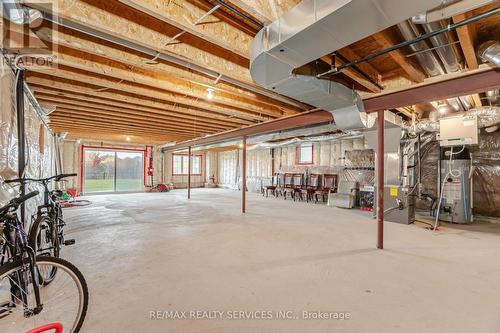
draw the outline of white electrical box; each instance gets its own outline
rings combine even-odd
[[[440,133],[439,138],[441,146],[451,146],[474,145],[478,144],[478,121],[476,115],[461,115],[459,116],[453,116],[440,119]]]

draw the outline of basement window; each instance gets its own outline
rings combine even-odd
[[[188,154],[172,154],[172,176],[181,176],[188,175]],[[191,175],[196,176],[201,176],[201,163],[202,155],[192,155],[191,158],[192,163],[191,164]]]
[[[305,143],[297,147],[297,164],[313,164],[314,162],[314,154],[313,150],[314,146],[312,143]]]

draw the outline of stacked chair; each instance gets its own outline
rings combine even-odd
[[[301,173],[277,173],[272,178],[271,184],[262,187],[262,192],[267,198],[270,192],[275,198],[282,196],[285,200],[289,197],[296,201],[296,199],[309,201],[318,202],[320,197],[324,203],[330,194],[331,193],[335,193],[337,189],[338,176],[335,174],[310,174],[307,178]]]
[[[321,196],[323,202],[325,202],[328,197],[329,194],[335,192],[337,188],[337,175],[333,174],[326,174],[324,175],[323,176],[323,180],[321,188],[317,189],[314,194],[315,198],[315,202],[318,202],[318,197]]]

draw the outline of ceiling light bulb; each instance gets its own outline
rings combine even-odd
[[[210,88],[207,88],[207,99],[211,100],[212,98],[213,100],[214,94],[214,89]]]
[[[126,141],[131,141],[131,139],[128,135],[126,138]]]
[[[440,102],[438,104],[438,111],[442,114],[446,113],[448,111],[448,107],[446,103]]]

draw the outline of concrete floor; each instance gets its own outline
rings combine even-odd
[[[466,227],[433,233],[418,227],[386,223],[386,250],[375,250],[375,222],[363,212],[261,197],[255,194],[249,194],[247,215],[240,214],[240,192],[218,189],[195,189],[189,202],[184,189],[166,193],[150,193],[92,196],[93,206],[67,209],[68,235],[77,239],[77,244],[63,249],[63,256],[76,264],[84,272],[91,291],[91,304],[83,332],[119,333],[124,332],[252,332],[386,332],[476,332],[500,332],[500,235],[498,228],[468,231]],[[153,311],[185,311],[188,318],[198,311],[224,311],[222,319],[149,319]],[[351,316],[346,320],[331,319],[311,320],[302,319],[303,311],[346,312]],[[274,319],[234,319],[235,316],[260,315]],[[286,314],[292,319],[276,319],[276,311],[294,311]]]

